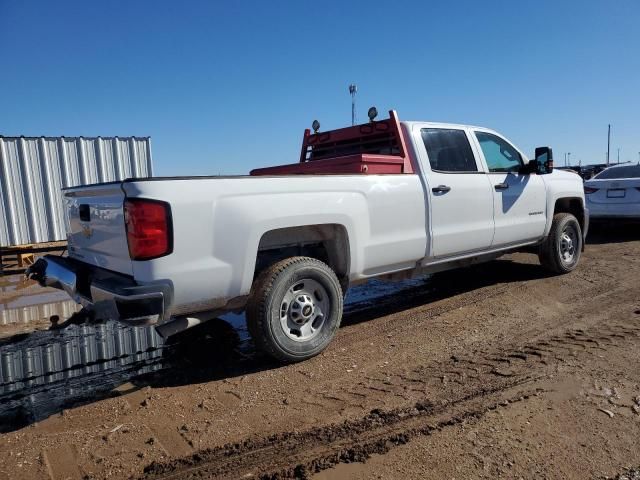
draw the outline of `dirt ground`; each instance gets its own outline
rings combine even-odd
[[[164,344],[144,330],[131,331],[108,325],[74,326],[52,333],[48,331],[4,335],[0,342],[0,359],[3,363],[0,399],[5,405],[0,421],[0,478],[22,479],[143,478],[263,478],[365,479],[432,478],[640,478],[640,419],[640,227],[601,228],[592,233],[578,270],[566,276],[548,276],[532,254],[516,254],[465,271],[450,272],[404,286],[383,297],[356,303],[347,313],[336,339],[326,352],[307,362],[282,367],[254,352],[243,325],[217,321]],[[52,357],[38,352],[75,346],[80,360],[56,368],[42,366]],[[111,351],[108,342],[89,343],[87,335],[99,340],[110,334],[132,347]]]

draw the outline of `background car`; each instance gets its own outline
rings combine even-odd
[[[591,179],[586,181],[584,185],[585,196],[591,219],[640,219],[640,163],[638,164],[626,164],[618,165],[607,168]]]

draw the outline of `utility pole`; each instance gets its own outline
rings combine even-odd
[[[606,165],[609,166],[610,160],[610,142],[611,126],[612,125],[608,124],[608,145],[607,152]]]
[[[357,85],[353,84],[349,84],[349,92],[351,96],[352,100],[352,125],[356,125],[356,116],[355,103],[355,99],[357,91]]]
[[[569,168],[570,164],[570,158],[571,152],[568,152],[567,159],[567,165]]]
[[[617,148],[617,164],[621,163],[620,162],[620,148]]]
[[[564,165],[566,168],[567,164],[567,154],[565,151],[564,156]]]

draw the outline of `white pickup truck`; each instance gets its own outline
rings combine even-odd
[[[552,151],[547,147],[536,148],[536,158],[530,161],[506,138],[491,130],[471,126],[421,122],[399,122],[394,110],[386,120],[375,120],[376,112],[370,109],[371,122],[322,133],[314,121],[314,132],[305,131],[299,163],[255,170],[247,177],[190,177],[134,179],[63,190],[68,216],[68,257],[47,256],[37,262],[27,273],[42,284],[63,289],[75,300],[107,317],[131,323],[153,322],[164,337],[228,311],[245,311],[249,330],[258,347],[280,360],[297,361],[312,357],[327,347],[340,325],[345,294],[350,285],[375,277],[393,280],[455,268],[493,259],[506,253],[523,249],[538,252],[541,264],[556,273],[573,271],[580,257],[588,225],[582,181],[576,174],[553,170]]]

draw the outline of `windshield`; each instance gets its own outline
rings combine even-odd
[[[596,179],[612,179],[635,178],[640,178],[640,165],[628,165],[630,166],[615,167],[606,169],[594,177]]]

